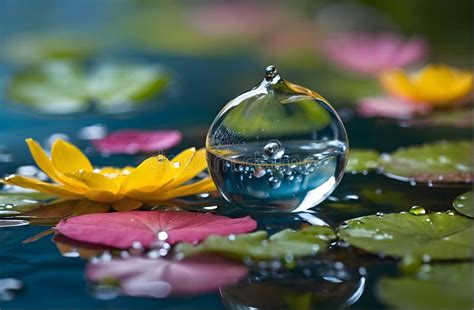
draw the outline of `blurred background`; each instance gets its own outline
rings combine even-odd
[[[443,64],[459,69],[472,70],[472,0],[449,1],[406,0],[396,1],[357,0],[335,1],[326,0],[272,1],[245,1],[59,0],[0,0],[0,138],[4,162],[18,148],[24,149],[23,138],[31,136],[44,142],[52,135],[60,134],[74,140],[98,137],[105,131],[127,128],[158,129],[180,129],[196,144],[202,143],[207,129],[218,112],[228,101],[257,84],[263,77],[263,68],[269,64],[275,64],[285,79],[320,92],[340,113],[347,124],[352,146],[370,146],[386,150],[410,142],[415,143],[430,139],[430,135],[443,138],[453,134],[470,137],[470,130],[459,133],[458,127],[470,126],[473,109],[461,110],[457,108],[448,111],[450,119],[438,114],[433,118],[425,112],[416,130],[421,134],[413,138],[412,132],[401,132],[388,143],[379,137],[395,128],[408,127],[421,109],[410,107],[404,115],[396,106],[394,115],[356,109],[362,98],[385,95],[378,76],[385,70],[402,67],[408,70],[418,70],[428,63]],[[433,124],[448,127],[441,133],[432,133]],[[385,127],[376,134],[375,125],[380,123],[381,118]],[[15,161],[27,160],[19,155]]]

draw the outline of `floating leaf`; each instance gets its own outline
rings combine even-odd
[[[472,280],[472,276],[474,269],[474,265],[470,263],[456,263],[458,264],[440,265],[433,265],[428,268],[422,268],[416,275],[408,275],[396,278],[383,278],[378,286],[378,294],[385,303],[398,309],[410,310],[425,309],[437,310],[454,309],[471,309],[473,304],[472,301],[472,294],[474,290],[474,285]]]
[[[7,88],[7,95],[16,102],[32,106],[46,113],[57,114],[73,113],[86,110],[88,107],[87,101],[88,95],[85,82],[85,74],[79,66],[68,62],[50,62],[32,69],[21,72],[14,76]]]
[[[375,254],[384,254],[396,257],[409,256],[442,260],[461,259],[469,259],[473,257],[474,249],[474,236],[473,221],[463,216],[456,215],[452,212],[444,213],[439,212],[426,214],[417,210],[416,215],[408,213],[395,213],[383,215],[371,215],[350,220],[339,227],[339,236],[354,246]]]
[[[168,82],[168,76],[164,73],[162,69],[156,66],[149,66],[133,64],[104,64],[98,66],[89,77],[87,83],[88,88],[91,98],[97,101],[98,106],[105,109],[112,108],[116,106],[144,100],[151,97],[166,86]]]
[[[182,253],[185,256],[190,256],[202,253],[215,253],[229,258],[240,259],[247,257],[258,260],[262,260],[274,258],[282,258],[286,256],[296,257],[299,256],[308,256],[316,253],[325,251],[328,243],[336,238],[335,234],[331,228],[326,226],[310,226],[297,231],[289,229],[284,230],[277,233],[268,238],[267,232],[263,231],[259,231],[249,234],[244,234],[237,236],[222,237],[216,236],[211,236],[195,247],[190,244],[181,243],[176,246],[176,252]]]
[[[135,154],[141,152],[149,153],[167,149],[176,145],[181,141],[182,137],[181,131],[173,130],[150,131],[130,130],[120,130],[122,131],[117,131],[110,134],[104,138],[93,142],[95,148],[101,152],[111,154],[123,153],[128,154]]]
[[[346,172],[356,173],[360,173],[369,171],[378,167],[378,161],[380,154],[374,150],[354,149],[350,149],[348,162],[346,166]]]
[[[54,201],[50,204],[40,205],[32,209],[22,213],[22,217],[26,219],[33,225],[54,225],[64,219],[69,217],[87,214],[107,212],[110,208],[108,205],[91,201],[86,199],[78,200]]]
[[[43,64],[20,72],[14,76],[7,88],[8,97],[19,103],[33,106],[46,113],[57,114],[75,113],[87,110],[92,102],[96,103],[99,108],[108,110],[121,109],[149,98],[165,87],[168,81],[168,76],[160,69],[156,67],[136,64],[103,64],[93,69],[91,74],[87,74],[84,68],[72,62],[61,62],[57,61]]]
[[[246,217],[234,219],[208,213],[176,211],[131,211],[112,213],[92,214],[75,217],[60,222],[56,228],[58,232],[73,240],[123,249],[129,249],[134,241],[140,242],[143,246],[148,247],[154,243],[158,238],[165,240],[169,243],[185,242],[196,243],[210,235],[225,235],[244,233],[254,230],[257,224],[252,218]],[[157,235],[164,232],[164,237]]]
[[[412,180],[419,182],[447,184],[452,183],[467,183],[472,182],[473,170],[473,160],[472,155],[474,151],[471,141],[460,141],[448,142],[443,141],[400,149],[387,156],[381,156],[380,164],[384,172],[387,176],[402,180]]]
[[[7,215],[12,215],[19,214],[43,204],[48,200],[54,199],[55,197],[48,194],[34,192],[28,193],[16,193],[0,192],[0,216]]]
[[[457,197],[453,203],[453,207],[459,212],[469,217],[474,218],[474,202],[472,198],[473,194],[473,192],[468,192],[464,194],[463,194],[458,197]]]
[[[191,295],[213,291],[237,282],[248,274],[248,270],[244,265],[213,256],[198,256],[177,261],[162,259],[149,259],[141,257],[133,257],[126,259],[114,259],[110,261],[92,263],[87,266],[86,275],[88,280],[98,283],[113,280],[119,281],[122,294],[132,296],[143,296],[161,298],[171,295]]]

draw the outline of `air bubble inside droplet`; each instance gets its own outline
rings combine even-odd
[[[274,160],[282,158],[285,152],[283,145],[277,140],[270,140],[263,148],[263,155],[265,159],[270,160]]]

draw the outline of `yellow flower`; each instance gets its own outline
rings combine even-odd
[[[381,79],[381,83],[386,90],[393,95],[404,98],[411,101],[429,104],[433,106],[440,107],[449,106],[464,99],[472,93],[473,87],[473,75],[471,72],[459,70],[445,65],[427,65],[418,72],[408,73],[401,69],[393,70],[382,74]]]
[[[143,204],[152,204],[176,198],[216,190],[212,179],[208,177],[196,182],[189,183],[197,174],[206,169],[205,150],[191,148],[184,151],[171,160],[162,155],[146,159],[137,168],[127,167],[121,169],[109,167],[94,169],[87,157],[75,146],[62,140],[56,140],[51,151],[50,159],[37,142],[31,139],[26,140],[32,156],[40,169],[49,176],[54,183],[48,183],[37,179],[14,175],[7,177],[2,181],[5,183],[56,195],[69,200],[87,199],[97,205],[103,205],[105,211],[109,206],[118,211],[137,209]]]

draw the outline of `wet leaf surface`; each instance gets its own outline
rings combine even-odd
[[[386,175],[390,177],[407,181],[413,180],[417,182],[437,184],[468,183],[472,182],[472,177],[474,172],[472,155],[474,150],[471,141],[452,141],[448,142],[443,141],[409,147],[400,149],[387,156],[381,156],[380,165]]]
[[[47,201],[55,198],[56,197],[48,194],[34,192],[30,193],[16,193],[0,192],[0,217],[20,214],[36,207],[43,204]]]
[[[353,246],[374,254],[394,256],[394,257],[413,256],[425,260],[439,260],[472,259],[474,251],[474,221],[463,216],[456,215],[453,211],[430,213],[426,214],[423,208],[411,211],[419,215],[408,213],[396,213],[365,216],[347,221],[346,226],[344,222],[339,228],[339,236]]]
[[[236,219],[207,213],[176,211],[131,211],[113,213],[91,214],[70,218],[59,223],[56,228],[59,233],[73,240],[123,249],[129,249],[136,240],[146,247],[150,247],[154,242],[161,240],[173,244],[179,242],[198,242],[210,235],[224,235],[235,234],[253,231],[256,227],[256,222],[248,216]]]
[[[469,309],[473,306],[472,299],[472,294],[474,290],[474,285],[472,280],[472,276],[474,269],[474,265],[470,263],[459,263],[455,264],[424,266],[417,274],[391,278],[383,278],[379,284],[377,290],[380,297],[385,303],[395,308],[407,310],[424,309],[442,310],[449,309]]]
[[[259,231],[249,234],[226,237],[211,236],[198,245],[194,247],[190,244],[181,243],[176,246],[176,252],[184,254],[184,256],[190,256],[202,253],[212,253],[239,260],[247,257],[252,259],[261,260],[276,258],[294,257],[309,256],[326,250],[329,243],[337,237],[331,228],[326,226],[310,226],[296,231],[288,229],[281,231],[269,237],[267,231]]]
[[[363,173],[378,168],[378,161],[380,154],[376,151],[372,150],[358,149],[350,149],[348,162],[346,166],[346,172],[355,173]]]
[[[453,201],[453,206],[456,210],[457,211],[464,215],[469,217],[474,218],[474,211],[473,192],[468,192],[464,194],[463,194],[456,198],[454,202]]]

